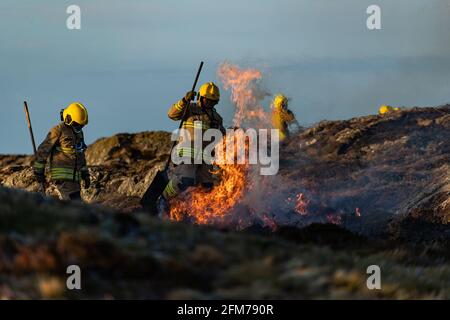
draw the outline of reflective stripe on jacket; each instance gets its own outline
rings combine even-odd
[[[219,129],[224,135],[225,129],[223,126],[223,119],[214,108],[207,110],[201,107],[199,103],[187,103],[183,98],[170,107],[168,114],[170,119],[178,121],[182,119],[185,108],[187,107],[185,120],[182,125],[182,128],[188,132],[190,137],[190,141],[185,141],[177,147],[177,152],[179,156],[189,156],[192,158],[197,158],[203,156],[203,148],[209,144],[209,140],[202,143],[202,149],[198,149],[194,148],[194,129],[201,129],[202,137],[205,130],[212,128]]]
[[[86,164],[83,132],[82,131],[75,133],[71,127],[64,124],[65,123],[61,123],[52,128],[42,143],[39,145],[33,165],[34,170],[44,172],[47,161],[50,158],[50,171],[52,180],[80,181],[81,171],[88,170]]]

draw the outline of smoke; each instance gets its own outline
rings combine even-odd
[[[291,185],[278,174],[265,176],[261,174],[261,162],[249,165],[246,172],[245,191],[238,203],[231,211],[228,216],[233,224],[237,222],[239,228],[258,223],[274,229],[279,225],[289,225],[301,223],[303,216],[307,214],[307,206],[308,200],[305,199],[306,190],[292,189]],[[262,101],[271,94],[262,86],[263,74],[259,70],[252,68],[242,68],[228,62],[224,62],[219,66],[217,74],[225,89],[231,91],[231,99],[235,109],[233,122],[234,126],[255,129],[267,129],[272,128],[270,106],[263,106]],[[274,150],[269,150],[269,153],[274,153]],[[280,147],[278,142],[276,148]]]
[[[250,68],[242,69],[239,66],[231,64],[225,61],[218,68],[217,74],[225,89],[231,91],[231,99],[236,109],[234,114],[233,123],[234,127],[244,127],[258,129],[270,127],[270,120],[269,116],[261,105],[261,101],[266,97],[271,95],[261,86],[262,73],[259,70]]]

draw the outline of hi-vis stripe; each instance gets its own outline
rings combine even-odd
[[[35,162],[34,164],[34,168],[39,170],[44,169],[45,165],[43,163]]]
[[[178,104],[175,104],[175,108],[179,111],[182,111],[184,106],[180,103],[176,103]]]
[[[195,128],[202,129],[206,130],[210,128],[211,127],[207,124],[202,123],[202,121],[196,121],[194,122],[188,121],[184,122],[183,123],[183,128]]]
[[[210,156],[207,154],[203,154],[203,151],[198,149],[187,147],[178,147],[177,150],[178,156],[181,157],[189,157],[193,158],[202,159],[202,155],[203,157],[203,159],[210,159]]]
[[[75,153],[75,149],[74,148],[66,147],[56,147],[56,150],[61,152],[65,154],[73,154]]]
[[[55,180],[68,180],[72,181],[74,177],[74,170],[69,168],[51,168],[51,178]],[[75,171],[75,181],[80,181],[81,175],[79,171]]]
[[[174,188],[173,183],[173,182],[171,179],[168,184],[166,186],[164,191],[166,192],[169,198],[172,198],[176,196],[177,194],[177,193]]]
[[[177,151],[178,151],[178,156],[183,157],[185,156],[196,157],[202,154],[201,150],[197,150],[193,148],[185,147],[179,147]]]

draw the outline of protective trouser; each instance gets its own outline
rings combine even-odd
[[[69,181],[54,181],[54,186],[55,184],[57,194],[60,200],[81,200],[81,191],[80,184],[79,182]]]
[[[167,200],[169,200],[175,197],[180,193],[192,186],[201,185],[208,188],[211,188],[213,184],[213,180],[211,171],[212,169],[212,165],[202,164],[181,164],[174,168],[172,177],[166,186],[163,193],[163,197]]]

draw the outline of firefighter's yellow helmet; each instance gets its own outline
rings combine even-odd
[[[393,107],[388,105],[381,105],[379,109],[379,113],[380,115],[388,113],[394,111],[398,111],[401,109],[397,107]]]
[[[204,97],[211,100],[218,101],[219,101],[220,97],[220,91],[218,87],[212,82],[207,82],[200,87],[199,91],[199,95],[200,97]]]
[[[75,123],[79,124],[84,126],[88,124],[88,113],[86,108],[79,102],[75,102],[70,104],[67,108],[63,110],[62,117],[63,120],[65,124],[69,125],[73,125]]]
[[[289,99],[284,95],[282,94],[276,94],[273,100],[273,105],[276,110],[280,110],[286,107],[287,107]]]

